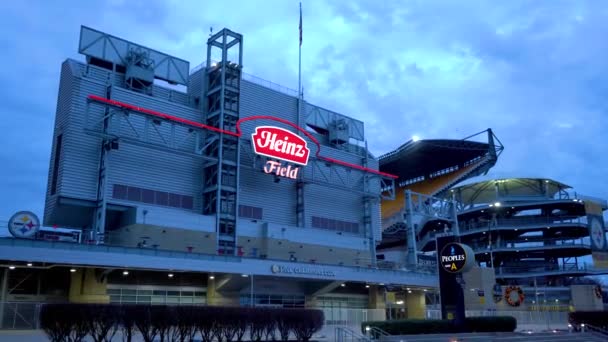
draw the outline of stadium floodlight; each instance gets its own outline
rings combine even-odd
[[[413,135],[412,137],[412,141],[415,142],[416,142],[420,140],[420,137],[416,135]]]

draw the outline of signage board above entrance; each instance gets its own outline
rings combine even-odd
[[[453,242],[446,244],[439,255],[438,263],[440,268],[449,273],[460,273],[469,270],[475,263],[474,253],[470,247],[460,243]]]

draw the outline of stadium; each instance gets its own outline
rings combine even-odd
[[[191,70],[189,62],[83,25],[77,47],[85,61],[69,59],[62,63],[43,220],[25,209],[8,220],[6,238],[0,239],[2,267],[0,323],[3,328],[36,328],[36,314],[42,302],[184,304],[320,308],[325,312],[326,325],[357,324],[366,320],[429,317],[429,307],[436,304],[438,285],[433,239],[438,233],[462,235],[464,243],[484,243],[486,228],[466,225],[470,220],[485,217],[488,203],[509,201],[483,196],[482,185],[454,186],[488,172],[496,163],[504,148],[491,129],[460,140],[412,140],[378,158],[369,153],[363,121],[310,104],[297,92],[243,73],[243,36],[225,28],[208,38],[206,61]],[[506,230],[514,225],[487,230],[499,241],[491,253],[497,274],[490,282],[528,281],[531,277],[511,271],[509,264],[531,257],[501,249],[505,242],[526,237]],[[537,286],[548,285],[552,276],[584,277],[589,271],[565,271],[573,258],[591,253],[591,248],[569,245],[554,252],[561,262],[550,261],[557,269],[538,272]],[[566,201],[572,202],[562,217],[585,216],[584,203],[560,199],[554,204],[508,203],[518,209],[548,208],[560,210]],[[577,240],[589,235],[586,223],[556,225],[554,231]],[[486,250],[476,249],[478,263],[489,266]],[[548,199],[561,183],[549,181],[550,192],[540,194]]]

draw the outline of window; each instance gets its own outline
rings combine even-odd
[[[355,233],[359,233],[359,224],[354,222],[350,222],[319,217],[312,216],[312,227],[317,228],[337,231],[342,232]]]
[[[263,216],[263,210],[262,208],[244,205],[239,205],[239,217],[254,219],[259,219],[261,220]]]
[[[137,288],[129,288],[111,287],[113,288],[108,288],[106,293],[110,296],[110,303],[134,303],[157,304],[206,304],[206,292],[202,291],[182,291],[141,289]]]
[[[61,156],[62,134],[61,134],[57,136],[56,141],[54,155],[53,169],[52,176],[50,194],[53,195],[56,193],[57,187],[59,164]]]
[[[192,210],[194,206],[193,196],[189,196],[147,189],[136,187],[117,184],[113,185],[112,197],[116,199],[147,203],[148,204],[152,204]]]

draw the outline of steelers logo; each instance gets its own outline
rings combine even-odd
[[[591,223],[591,227],[590,232],[592,241],[595,248],[601,250],[605,248],[606,240],[605,242],[604,231],[602,225],[598,219],[593,219]]]
[[[9,221],[8,226],[10,232],[14,237],[19,238],[30,238],[34,237],[40,226],[40,222],[38,218],[34,213],[26,211],[21,211],[13,215]]]
[[[274,273],[279,273],[280,269],[281,268],[277,265],[272,265],[271,268],[271,272]]]

